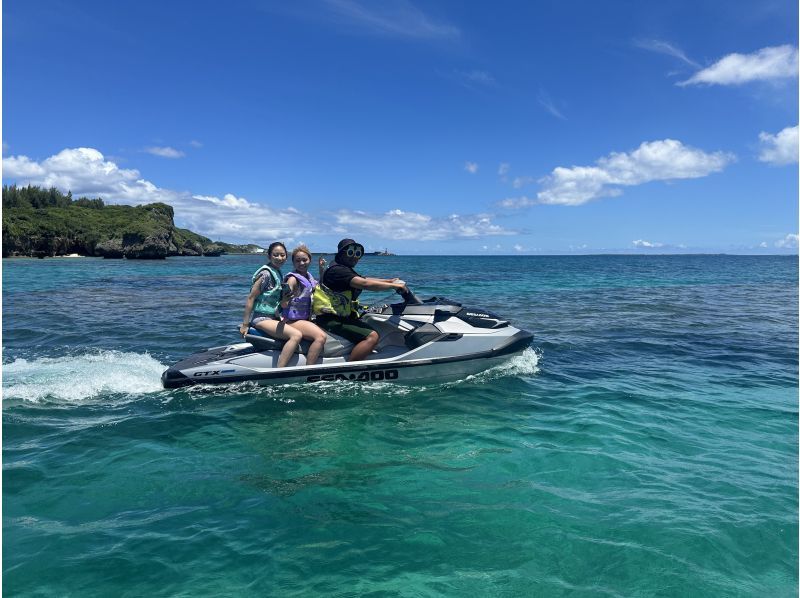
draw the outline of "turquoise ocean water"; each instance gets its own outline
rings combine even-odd
[[[256,255],[135,262],[88,259],[3,260],[3,591],[15,596],[796,596],[798,576],[798,260],[794,257],[675,256],[495,257],[367,257],[358,269],[367,275],[403,277],[421,296],[437,294],[498,312],[537,335],[532,349],[501,367],[461,382],[421,387],[341,383],[261,389],[249,386],[164,392],[158,378],[168,364],[198,349],[234,341]]]

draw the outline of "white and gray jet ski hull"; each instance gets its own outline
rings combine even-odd
[[[470,310],[450,301],[434,298],[418,306],[402,304],[375,308],[363,318],[382,335],[377,350],[366,360],[354,362],[346,361],[351,345],[343,339],[331,335],[320,363],[306,366],[304,352],[296,352],[286,368],[276,368],[281,343],[270,339],[248,335],[245,342],[211,348],[192,355],[170,367],[161,377],[165,389],[198,384],[226,384],[248,382],[265,385],[347,381],[358,382],[387,382],[407,384],[423,384],[456,380],[486,370],[523,351],[532,343],[532,333],[515,328],[493,314],[480,310]]]

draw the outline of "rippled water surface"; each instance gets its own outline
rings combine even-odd
[[[497,312],[536,334],[535,347],[504,365],[461,382],[421,387],[344,383],[258,388],[250,386],[163,391],[158,378],[167,365],[200,348],[234,341],[256,255],[136,262],[89,259],[3,260],[3,590],[13,596],[471,596],[797,596],[798,556],[798,263],[796,257],[672,256],[527,257],[367,257],[358,269],[366,275],[403,277],[419,295],[442,295]]]

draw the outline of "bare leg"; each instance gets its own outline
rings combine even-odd
[[[306,356],[306,365],[312,365],[316,364],[323,349],[327,336],[324,330],[315,324],[307,320],[296,320],[287,323],[292,327],[297,329],[302,333],[302,337],[312,341],[311,345]]]
[[[286,340],[278,359],[277,367],[281,368],[286,366],[302,338],[302,333],[298,330],[292,327],[286,326],[285,322],[274,320],[265,320],[256,324],[255,327],[260,330],[275,338]]]
[[[359,361],[364,359],[373,351],[379,340],[378,332],[372,331],[364,340],[355,345],[349,357],[349,361]]]

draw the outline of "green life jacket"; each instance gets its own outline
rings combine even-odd
[[[320,282],[315,289],[312,298],[312,313],[315,315],[333,315],[344,318],[350,316],[353,310],[353,306],[352,291],[349,289],[343,292],[337,292],[332,290]]]
[[[256,298],[253,310],[254,315],[261,317],[268,316],[274,316],[278,313],[280,308],[281,288],[281,282],[282,278],[280,272],[270,265],[263,265],[252,276],[252,284],[254,284],[260,277],[264,270],[268,270],[275,284],[272,289],[262,293]]]

